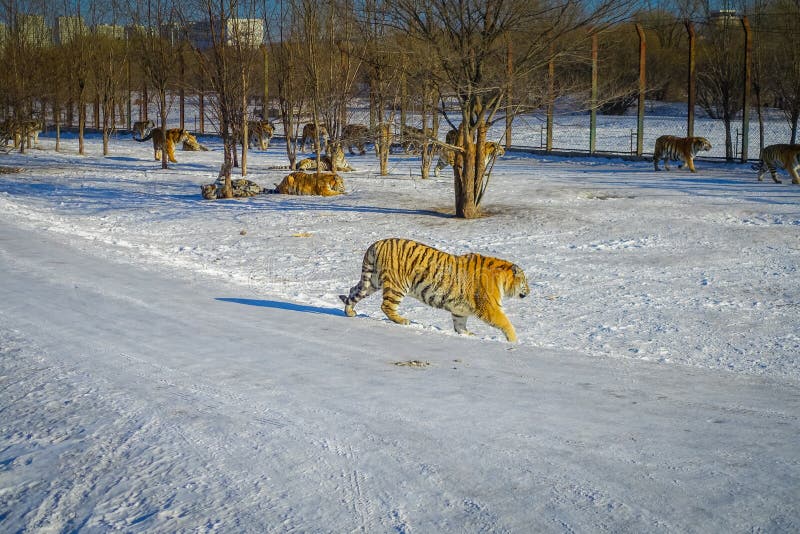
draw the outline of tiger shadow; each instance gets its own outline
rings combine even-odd
[[[262,299],[233,298],[227,297],[219,297],[214,300],[223,302],[276,309],[289,311],[339,316],[343,317],[346,316],[344,312],[341,308],[330,308],[306,305],[288,302]]]

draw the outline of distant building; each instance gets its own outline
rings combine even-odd
[[[51,33],[50,29],[46,25],[44,16],[40,15],[20,14],[17,18],[20,38],[23,43],[30,46],[41,47],[49,46],[52,42]]]
[[[709,16],[709,24],[722,26],[739,22],[739,17],[735,9],[722,9],[720,10],[712,11]]]
[[[264,43],[264,27],[262,19],[248,19],[236,18],[227,20],[226,37],[226,43],[230,45],[236,43],[237,41],[246,47],[257,47]]]
[[[88,34],[88,29],[84,22],[82,17],[76,16],[59,16],[56,20],[56,26],[55,30],[57,42],[61,44],[68,44],[80,36],[84,36]]]
[[[199,49],[207,49],[212,47],[215,41],[224,40],[225,45],[235,45],[238,41],[246,47],[259,47],[264,41],[265,32],[262,19],[250,19],[236,18],[227,20],[223,31],[220,20],[215,20],[213,26],[207,21],[197,21],[189,23],[188,36],[191,45]]]
[[[95,33],[99,36],[103,36],[121,40],[125,39],[126,35],[125,27],[118,25],[103,24],[95,25]]]

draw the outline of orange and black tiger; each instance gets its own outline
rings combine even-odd
[[[491,141],[484,142],[484,164],[487,168],[495,158],[505,156],[505,150],[499,143]],[[442,169],[451,166],[455,163],[455,150],[443,147],[434,170],[434,175],[438,177]],[[446,135],[446,143],[450,145],[457,145],[459,133],[458,129],[451,129]]]
[[[800,167],[800,144],[775,144],[765,147],[762,151],[759,163],[753,165],[752,168],[758,171],[758,180],[762,181],[764,174],[769,171],[775,183],[781,183],[781,180],[777,178],[777,168],[784,168],[792,178],[792,184],[800,184],[800,176],[798,176],[798,167]]]
[[[658,161],[663,159],[665,170],[670,170],[668,161],[682,161],[679,167],[688,166],[691,172],[696,172],[693,161],[696,154],[700,151],[707,151],[711,150],[712,146],[706,138],[700,137],[687,137],[683,138],[669,135],[661,136],[656,140],[653,159],[655,171],[660,171]]]
[[[503,331],[508,341],[513,342],[517,339],[515,330],[503,311],[501,299],[505,296],[518,296],[523,299],[530,292],[523,269],[505,260],[473,253],[458,256],[452,255],[415,241],[398,238],[391,238],[375,242],[367,250],[363,259],[361,279],[350,291],[349,296],[339,295],[345,306],[345,314],[352,317],[356,314],[354,307],[361,300],[379,289],[383,290],[382,310],[390,320],[400,324],[408,324],[409,320],[398,314],[398,307],[405,296],[410,295],[433,307],[449,311],[452,315],[455,332],[469,334],[466,328],[467,317],[474,315],[490,325]]]

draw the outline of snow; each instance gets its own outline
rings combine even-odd
[[[388,177],[378,176],[375,156],[349,156],[357,172],[344,174],[348,195],[324,198],[267,195],[236,201],[203,201],[198,186],[215,180],[221,155],[218,140],[200,137],[210,153],[177,152],[179,162],[162,171],[149,146],[120,135],[102,158],[99,138],[90,137],[87,157],[78,156],[74,138],[56,154],[53,138],[41,137],[42,150],[2,156],[0,165],[26,167],[23,174],[0,175],[0,414],[0,525],[4,531],[445,532],[791,532],[800,530],[799,337],[796,326],[799,289],[800,186],[757,181],[750,167],[699,160],[697,175],[682,170],[654,173],[651,162],[535,156],[515,150],[496,162],[481,219],[466,221],[452,218],[452,177],[420,180],[417,157],[394,155]],[[378,295],[358,303],[358,318],[345,318],[339,298],[358,280],[363,252],[371,242],[391,235],[415,239],[452,253],[478,252],[510,260],[525,268],[533,294],[504,304],[521,341],[509,345],[500,332],[471,317],[471,337],[455,334],[449,314],[407,298],[400,310],[413,324],[403,327],[385,320]],[[269,187],[287,174],[285,152],[279,142],[265,152],[250,152],[248,178]]]

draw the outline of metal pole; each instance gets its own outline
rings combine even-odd
[[[554,45],[551,44],[550,51],[550,60],[548,66],[548,95],[546,113],[547,116],[546,121],[547,128],[546,137],[546,151],[550,152],[553,148],[553,116],[554,110],[555,88],[554,80],[555,68]]]
[[[746,163],[748,158],[749,124],[750,98],[752,78],[752,35],[750,25],[747,16],[743,16],[741,20],[745,35],[744,81],[743,96],[742,131],[742,141],[741,162]]]
[[[505,129],[505,140],[506,148],[510,148],[512,141],[512,124],[514,115],[513,110],[513,50],[511,40],[506,33],[507,55],[506,73],[508,82],[507,85],[506,106]]]
[[[643,152],[644,118],[645,106],[646,74],[646,43],[644,30],[641,24],[636,24],[636,29],[639,36],[639,69],[638,104],[637,127],[637,142],[636,155],[641,156]]]
[[[597,115],[598,93],[598,33],[592,34],[592,42],[591,59],[592,63],[591,78],[590,113],[590,126],[589,153],[594,154],[596,150],[596,125]]]
[[[687,104],[687,136],[690,137],[694,136],[694,128],[696,92],[695,52],[695,31],[693,22],[686,20],[685,25],[687,29],[689,40],[689,52],[687,90],[688,95]]]

